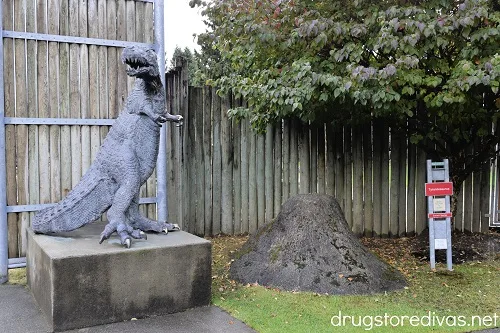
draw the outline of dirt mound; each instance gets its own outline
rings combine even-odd
[[[232,278],[243,283],[258,283],[265,286],[275,287],[286,290],[311,291],[332,294],[368,294],[398,289],[404,287],[406,283],[402,275],[371,253],[352,233],[336,200],[329,195],[307,194],[291,198],[282,206],[282,210],[275,220],[259,229],[240,250],[239,258],[232,263],[230,272]]]

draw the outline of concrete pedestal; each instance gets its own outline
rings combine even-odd
[[[46,318],[54,331],[59,331],[85,327],[151,316],[178,312],[194,307],[208,305],[211,297],[211,245],[209,241],[181,231],[164,234],[148,234],[148,240],[133,240],[132,248],[127,249],[120,245],[117,235],[99,245],[99,236],[104,227],[103,223],[95,223],[70,233],[59,234],[55,236],[37,235],[28,229],[27,271],[28,285]]]

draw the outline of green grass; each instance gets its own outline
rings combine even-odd
[[[431,271],[427,263],[422,263],[411,257],[397,253],[395,258],[391,263],[405,274],[409,284],[408,288],[395,292],[366,296],[332,296],[301,292],[285,292],[256,285],[243,286],[229,279],[228,270],[232,258],[245,239],[234,237],[213,238],[214,254],[213,304],[221,307],[259,332],[331,332],[335,331],[346,332],[365,332],[370,326],[370,318],[365,319],[366,327],[355,327],[349,323],[342,327],[334,327],[331,323],[332,316],[338,315],[340,310],[343,315],[355,316],[355,325],[359,321],[358,316],[382,316],[386,313],[390,316],[426,316],[430,313],[436,316],[463,316],[470,323],[471,315],[486,316],[500,315],[500,262],[499,258],[486,262],[477,262],[454,266],[455,270],[451,272],[446,271],[445,265],[438,265],[436,271]],[[486,327],[453,327],[440,325],[411,327],[407,318],[405,326],[392,327],[391,325],[371,328],[376,332],[465,332]],[[388,254],[379,254],[382,258]],[[453,317],[447,318],[452,323]],[[334,318],[334,325],[339,320]],[[500,325],[499,317],[496,326]]]

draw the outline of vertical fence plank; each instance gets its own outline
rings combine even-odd
[[[187,100],[188,106],[188,119],[186,126],[188,140],[185,147],[186,155],[184,160],[187,170],[187,191],[188,195],[186,216],[187,226],[187,231],[191,233],[195,233],[196,223],[196,196],[197,192],[196,185],[196,168],[197,170],[195,151],[195,127],[197,115],[195,111],[195,102],[197,98],[196,93],[197,92],[193,86],[188,88],[189,99]]]
[[[219,234],[221,231],[221,210],[222,180],[222,172],[221,141],[221,99],[217,94],[215,88],[212,91],[213,133],[213,208],[213,234]]]
[[[481,212],[481,202],[480,204],[481,198],[481,172],[476,170],[473,174],[473,182],[472,187],[473,185],[472,198],[472,232],[480,232]]]
[[[257,226],[260,227],[266,223],[265,218],[265,160],[265,137],[262,133],[257,136],[256,149],[256,169],[257,203]]]
[[[144,27],[143,29],[144,33],[143,42],[148,43],[154,43],[154,20],[153,3],[149,3],[143,2],[144,11],[143,16],[137,15],[136,18],[143,21]],[[156,197],[157,191],[156,187],[157,181],[157,172],[156,168],[147,181],[147,191],[145,196],[150,197]],[[147,216],[151,219],[156,219],[156,204],[146,204]],[[117,74],[117,102],[116,107],[119,113],[122,110],[120,89],[118,89],[120,85],[118,81],[122,78]],[[178,136],[179,131],[176,126],[167,126],[167,133],[166,138]],[[121,50],[116,50],[118,73],[126,74],[120,64]],[[166,142],[167,157],[168,155],[168,150],[172,148],[174,140],[171,140]],[[167,206],[168,210],[176,208],[171,206]],[[167,162],[167,171],[169,167]],[[179,195],[176,192],[174,196]],[[167,187],[170,186],[167,182]]]
[[[179,196],[181,193],[177,191],[178,172],[175,170],[180,170],[178,164],[175,151],[176,151],[177,147],[173,133],[175,132],[172,130],[167,131],[167,140],[171,141],[167,143],[166,147],[167,165],[166,175],[167,179],[167,199],[168,215],[167,220],[173,223],[178,223]],[[179,112],[174,106],[174,100],[176,100],[175,74],[171,72],[166,74],[165,82],[166,92],[166,103],[167,111],[172,114],[178,114]],[[148,217],[152,217],[149,210],[148,211]]]
[[[417,154],[416,146],[409,141],[408,146],[408,188],[407,211],[407,218],[406,235],[409,237],[413,237],[415,234],[415,203],[416,187],[420,185],[416,183],[416,152]]]
[[[205,235],[212,235],[212,160],[212,90],[208,87],[204,87],[203,125],[203,142],[204,164],[204,178],[205,182],[204,186],[205,190],[204,192],[205,206],[204,216],[205,224]]]
[[[265,223],[270,222],[274,216],[274,200],[273,196],[274,192],[273,188],[274,184],[274,165],[273,154],[274,126],[268,124],[265,137],[265,185]]]
[[[116,99],[116,106],[119,111],[123,110],[127,96],[127,85],[128,80],[127,75],[125,70],[126,66],[121,63],[121,52],[116,51],[116,56],[117,70],[116,81],[116,88],[117,92]],[[122,0],[116,0],[116,40],[127,40],[127,29],[126,25],[127,21],[126,7],[126,3],[130,1]],[[146,21],[151,21],[151,24],[153,24],[153,15],[152,13],[146,16]]]
[[[340,206],[345,214],[345,201],[344,176],[345,172],[344,167],[344,144],[343,127],[336,125],[335,124],[333,136],[334,140],[334,153],[335,159],[334,163],[335,173],[335,195],[337,199]]]
[[[60,168],[61,164],[60,157],[60,128],[56,125],[51,125],[49,129],[50,147],[50,179],[51,185],[50,202],[58,202],[61,198],[61,172]],[[49,102],[49,116],[55,118],[59,117],[59,97],[58,76],[55,74],[59,73],[59,48],[57,42],[49,42],[48,47],[48,53],[49,59],[48,64],[49,82],[48,88]],[[59,34],[59,2],[56,0],[49,0],[48,5],[48,34]]]
[[[196,218],[195,233],[198,235],[204,235],[205,229],[205,199],[203,193],[205,193],[205,170],[204,166],[205,162],[203,152],[203,146],[204,142],[203,137],[203,92],[202,88],[195,88],[195,94],[192,98],[195,103],[195,107],[191,109],[195,114],[195,144],[194,148],[196,171],[195,177],[196,183]]]
[[[70,44],[70,67],[69,71],[70,81],[70,108],[71,116],[75,118],[81,118],[80,102],[81,95],[80,94],[79,80],[80,58],[79,45],[75,44]],[[81,142],[81,128],[78,126],[71,126],[71,135],[72,157],[71,171],[72,187],[75,187],[81,178],[81,173],[82,157],[81,153],[82,149]],[[71,36],[79,36],[79,26],[73,22],[78,22],[79,16],[79,0],[70,0],[69,16],[70,20],[69,31]]]
[[[290,133],[292,124],[290,119],[283,120],[282,147],[282,162],[283,166],[282,175],[282,199],[281,204],[287,201],[290,195],[290,163],[291,165],[290,154],[291,149],[290,142]]]
[[[238,234],[241,229],[241,220],[242,222],[241,213],[242,202],[241,177],[241,135],[240,137],[241,129],[240,130],[241,123],[234,120],[232,122],[232,141],[233,153],[232,151],[233,159],[233,174],[232,172],[233,180],[232,188],[233,194],[233,234]],[[241,106],[240,99],[236,99],[233,97],[232,107]]]
[[[136,41],[136,11],[135,9],[136,1],[126,1],[126,23],[127,21],[126,28],[126,41]],[[133,90],[134,78],[128,77],[127,75],[127,88],[128,92],[127,95]]]
[[[454,230],[455,229],[456,229],[463,232],[464,230],[464,216],[463,218],[464,210],[464,185],[463,183],[460,187],[460,191],[458,195],[456,204],[457,206],[457,211],[456,216],[453,217]]]
[[[425,196],[426,170],[426,154],[422,149],[417,149],[416,173],[415,198],[415,204],[416,208],[415,213],[415,233],[418,234],[422,233],[427,227],[427,199]]]
[[[326,164],[325,139],[325,127],[322,123],[318,128],[317,144],[318,150],[318,161],[317,165],[318,171],[317,170],[318,188],[318,193],[325,194],[326,192]]]
[[[292,119],[290,123],[290,141],[289,146],[290,150],[289,175],[289,181],[290,185],[289,192],[289,197],[292,197],[298,194],[298,166],[299,162],[298,153],[298,143],[299,119]]]
[[[98,47],[95,45],[90,45],[88,49],[89,57],[89,115],[91,119],[99,119],[99,78]],[[98,38],[98,13],[97,0],[88,0],[88,34],[90,38]],[[90,157],[91,161],[95,160],[100,145],[99,126],[90,126]]]
[[[327,123],[326,126],[326,193],[330,195],[335,196],[335,145],[335,139],[333,127],[333,123]]]
[[[17,183],[17,203],[21,205],[27,204],[29,199],[28,194],[28,129],[27,125],[16,125],[16,137],[15,141],[16,145]],[[15,51],[15,77],[16,81],[15,86],[16,109],[15,113],[16,117],[28,117],[27,105],[26,76],[26,55],[25,50],[26,44],[24,40],[18,39],[14,43]],[[17,233],[18,253],[22,256],[26,256],[26,240],[25,232],[29,222],[29,213],[21,213],[17,215]],[[15,1],[14,22],[14,30],[19,31],[25,31],[26,1]]]
[[[399,221],[399,208],[398,199],[401,194],[399,191],[400,187],[399,185],[400,179],[399,175],[400,171],[400,136],[395,129],[391,128],[390,153],[390,166],[391,164],[390,173],[390,222],[389,237],[395,237],[398,235]]]
[[[178,81],[178,104],[179,112],[184,118],[184,125],[181,129],[180,146],[181,150],[180,155],[181,164],[179,169],[182,173],[181,186],[182,200],[181,205],[181,218],[178,222],[182,223],[183,230],[189,230],[190,225],[193,221],[189,221],[189,211],[193,207],[189,207],[190,201],[189,195],[190,191],[189,184],[189,168],[191,161],[189,153],[190,153],[189,140],[190,138],[188,133],[190,126],[191,117],[189,113],[189,105],[188,72],[185,70],[186,66],[185,60],[181,65],[182,69]]]
[[[15,115],[15,92],[14,85],[15,81],[13,67],[14,69],[14,40],[10,39],[3,39],[4,55],[3,54],[4,78],[4,113],[6,117],[11,117]],[[15,126],[8,124],[5,128],[5,158],[7,175],[0,175],[6,178],[7,191],[6,195],[7,199],[7,205],[17,205],[16,176],[16,158],[15,143],[16,135]],[[8,236],[8,257],[18,257],[18,242],[17,235],[18,231],[17,214],[7,214]],[[3,19],[4,29],[13,30],[13,24],[14,4],[13,0],[9,0],[2,3],[3,9]]]
[[[389,166],[389,129],[387,125],[383,124],[381,129],[381,133],[382,149],[381,169],[382,173],[381,178],[381,220],[381,230],[380,237],[387,237],[389,234],[390,219],[389,210],[389,195],[390,191]]]
[[[352,229],[353,233],[359,236],[363,235],[363,194],[364,190],[363,181],[363,170],[364,164],[362,152],[362,129],[359,124],[353,128],[352,135],[352,152],[353,174],[352,180],[353,188]]]
[[[316,125],[311,125],[309,130],[310,142],[310,162],[309,193],[318,193],[318,129]]]
[[[221,111],[221,146],[222,168],[222,197],[221,204],[222,212],[221,231],[225,234],[233,234],[233,197],[232,193],[233,163],[232,154],[233,156],[232,138],[231,121],[229,120],[227,111],[230,107],[230,96],[226,95],[222,96]]]
[[[373,203],[373,191],[372,187],[373,183],[373,169],[372,165],[373,161],[372,134],[372,123],[368,123],[363,126],[362,135],[363,146],[364,180],[364,237],[372,237],[374,228]]]
[[[353,177],[352,170],[352,139],[351,126],[345,126],[344,129],[344,156],[345,154],[344,165],[345,174],[344,183],[345,194],[344,198],[345,206],[344,212],[347,222],[352,229],[353,225],[352,204],[352,181]]]
[[[382,170],[383,166],[382,157],[382,136],[383,126],[380,120],[374,120],[373,123],[373,236],[379,237],[382,233]]]
[[[275,125],[274,138],[274,186],[274,194],[273,192],[274,200],[274,210],[273,217],[275,217],[279,214],[281,206],[282,198],[282,122],[280,121]]]
[[[299,193],[303,194],[311,192],[311,176],[310,172],[311,168],[310,159],[310,142],[309,137],[310,133],[309,126],[304,123],[299,122],[299,127],[298,131],[299,133],[298,144],[299,166]]]
[[[48,75],[48,42],[44,41],[38,41],[37,46],[37,104],[39,117],[49,117],[49,106]],[[51,183],[50,178],[50,158],[49,125],[40,125],[38,134],[39,146],[39,161],[40,193],[40,203],[51,203],[50,192]],[[46,0],[37,0],[37,33],[47,33],[47,4]]]
[[[89,103],[90,93],[89,62],[88,45],[80,45],[80,92],[81,96],[80,101],[81,118],[90,118],[90,108]],[[90,126],[81,126],[80,130],[81,132],[82,162],[81,169],[81,175],[85,174],[91,163],[91,149]],[[82,37],[88,37],[88,2],[87,1],[79,3],[79,9],[80,13],[79,18],[79,35]]]
[[[473,206],[472,207],[473,199],[473,176],[472,174],[465,180],[464,185],[464,231],[472,232],[473,230],[472,226]]]
[[[400,161],[399,165],[400,169],[399,174],[399,186],[398,207],[399,205],[398,211],[399,219],[398,236],[403,238],[406,234],[406,222],[407,188],[407,141],[406,132],[402,132],[400,138],[400,153],[398,158]]]
[[[241,142],[240,140],[241,147],[240,151],[241,173],[241,226],[240,230],[235,230],[235,232],[243,233],[247,233],[249,230],[249,218],[250,213],[249,208],[249,166],[251,162],[249,156],[249,140],[251,133],[249,130],[249,120],[244,118],[241,122],[240,128]]]
[[[249,130],[248,132],[250,137],[249,154],[249,233],[252,234],[257,230],[258,226],[258,216],[257,193],[257,135],[253,132]]]
[[[70,86],[69,82],[70,58],[69,44],[60,42],[59,47],[59,106],[59,113],[62,118],[70,118]],[[62,163],[61,164],[60,176],[61,180],[61,196],[64,197],[68,194],[72,187],[71,184],[71,167],[72,163],[71,148],[71,127],[66,125],[60,127],[60,142],[61,150],[60,155]],[[69,35],[69,1],[60,1],[59,28],[59,33],[63,35]],[[29,76],[28,78],[28,85],[29,83]]]
[[[489,208],[490,200],[490,172],[491,166],[489,162],[484,163],[481,169],[480,195],[480,225],[479,232],[486,233],[489,229],[489,217],[490,212]]]

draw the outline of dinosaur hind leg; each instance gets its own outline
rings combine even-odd
[[[109,222],[101,234],[100,243],[111,236],[110,235],[116,231],[120,238],[121,244],[129,248],[132,242],[132,238],[138,239],[141,238],[146,238],[146,235],[138,229],[135,229],[130,225],[129,220],[126,214],[132,202],[134,197],[138,191],[138,186],[133,186],[134,182],[127,182],[119,187],[114,196],[112,204],[107,214]]]
[[[168,233],[169,231],[173,231],[180,230],[180,227],[176,224],[166,222],[158,221],[153,220],[143,216],[139,211],[138,198],[138,194],[134,199],[129,207],[128,213],[130,220],[132,226],[143,231],[151,231],[159,233],[163,232]]]

